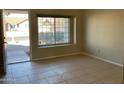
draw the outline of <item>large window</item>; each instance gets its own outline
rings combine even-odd
[[[46,17],[42,16],[38,16],[37,18],[38,22],[38,35],[39,45],[56,45],[65,44],[69,44],[71,41],[71,35],[70,37],[71,33],[71,18],[69,17],[57,17],[51,16],[53,17],[49,16],[51,17],[47,16],[48,17],[44,16]]]

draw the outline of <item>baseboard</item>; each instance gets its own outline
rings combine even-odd
[[[123,67],[123,64],[120,64],[106,59],[99,57],[98,57],[94,55],[83,52],[82,53],[82,54],[90,57],[98,59],[102,61],[110,63],[117,66]]]
[[[110,63],[117,66],[123,67],[123,64],[120,64],[106,59],[100,57],[94,56],[94,55],[83,52],[77,52],[75,53],[71,53],[62,55],[52,56],[40,58],[34,59],[31,61],[36,61],[49,59],[58,58],[68,56],[81,54],[92,57],[93,58],[95,58],[103,61],[106,62]]]
[[[49,59],[57,58],[69,56],[74,55],[82,54],[82,52],[77,52],[75,53],[71,53],[62,55],[52,56],[40,58],[34,59],[32,59],[32,61],[36,61]]]

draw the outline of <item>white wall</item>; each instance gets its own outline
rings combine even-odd
[[[124,10],[90,10],[87,14],[85,19],[86,19],[85,23],[86,21],[85,38],[85,47],[84,51],[90,54],[106,59],[123,65],[124,59]]]
[[[29,10],[30,12],[29,11],[30,25],[31,39],[31,43],[32,59],[34,59],[32,60],[46,57],[55,56],[63,55],[67,54],[81,52],[83,50],[82,47],[83,43],[82,45],[82,34],[81,34],[83,30],[82,23],[82,21],[81,10],[55,10],[54,9],[52,10],[48,9],[50,10],[44,10],[38,9],[40,10]],[[39,48],[38,45],[38,38],[37,23],[37,19],[36,14],[45,14],[60,15],[65,15],[72,16],[76,18],[76,40],[77,40],[76,44],[74,44],[67,46],[52,47],[46,48]]]

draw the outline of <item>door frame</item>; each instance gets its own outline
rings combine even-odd
[[[3,22],[3,11],[4,10],[0,9],[0,30],[1,34],[0,32],[1,36],[0,34],[1,43],[1,47],[0,52],[1,50],[1,54],[0,57],[1,55],[0,66],[0,75],[3,76],[6,72],[6,64],[5,51],[5,42],[4,33],[4,29],[3,25],[4,27]]]
[[[29,30],[29,53],[30,51],[29,56],[29,60],[27,60],[31,62],[32,58],[32,54],[31,45],[31,36],[30,23],[30,14],[29,16],[30,13],[28,9],[4,9],[3,12],[4,14],[4,11],[10,11],[11,13],[11,11],[15,13],[27,13],[28,15],[28,20],[29,26],[28,24]],[[4,24],[3,22],[3,26],[4,27]],[[6,55],[5,58],[6,60]],[[11,63],[14,64],[16,63]],[[3,28],[3,30],[5,29]],[[20,61],[19,63],[21,63]],[[7,64],[6,63],[6,65],[7,65]]]

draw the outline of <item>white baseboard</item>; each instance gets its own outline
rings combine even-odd
[[[82,54],[82,52],[78,52],[74,53],[66,54],[62,55],[52,56],[40,58],[34,59],[31,61],[36,61],[43,60],[56,58],[68,56],[75,55]]]
[[[94,56],[94,55],[83,52],[78,52],[74,53],[66,54],[62,55],[52,56],[40,58],[34,59],[31,61],[36,61],[43,60],[56,58],[68,56],[81,54],[92,57],[93,58],[95,58],[103,61],[106,62],[113,64],[117,66],[123,67],[123,64],[119,64],[119,63],[108,60],[100,57]]]
[[[82,53],[82,54],[87,56],[101,60],[105,62],[107,62],[117,66],[123,67],[123,64],[119,64],[119,63],[108,60],[100,57],[94,56],[94,55],[83,52]]]

